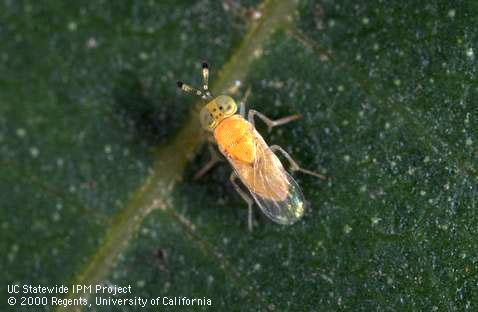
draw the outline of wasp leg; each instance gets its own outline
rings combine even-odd
[[[208,147],[211,157],[209,161],[194,175],[193,179],[196,180],[201,178],[202,177],[219,162],[223,161],[219,154],[216,150],[210,140],[208,143]]]
[[[246,92],[241,100],[239,104],[239,114],[244,117],[245,117],[246,105],[247,100],[251,92],[250,86],[246,91]]]
[[[301,118],[301,115],[297,114],[281,118],[276,120],[272,120],[267,117],[263,114],[255,110],[249,110],[248,115],[248,120],[254,127],[254,117],[256,116],[262,120],[268,127],[268,129],[269,133],[272,129],[274,127],[286,124],[290,122],[298,119]]]
[[[235,172],[231,172],[230,180],[238,194],[239,194],[248,205],[248,228],[251,233],[253,229],[252,222],[252,211],[253,199],[245,192],[244,192],[236,182],[238,178],[237,174]]]
[[[277,145],[273,145],[269,147],[274,153],[277,151],[281,152],[284,156],[289,162],[291,167],[290,169],[294,172],[297,171],[317,177],[324,180],[328,178],[327,177],[318,173],[305,169],[301,168],[284,149]]]

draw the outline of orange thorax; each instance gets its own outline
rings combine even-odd
[[[219,146],[220,150],[226,153],[226,155],[235,159],[248,163],[253,163],[255,157],[254,152],[254,138],[251,124],[239,115],[234,115],[221,121],[214,131],[214,136]]]

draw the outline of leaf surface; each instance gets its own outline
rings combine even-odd
[[[170,297],[211,298],[214,310],[281,310],[476,310],[477,260],[477,141],[477,5],[471,1],[426,3],[321,1],[268,1],[256,7],[263,15],[255,23],[246,18],[257,3],[225,1],[229,6],[214,2],[159,2],[122,2],[110,7],[105,4],[70,5],[5,2],[0,14],[3,43],[0,66],[0,191],[1,247],[5,255],[0,278],[8,283],[39,284],[106,283],[132,286],[134,295],[145,298]],[[299,112],[304,118],[268,133],[259,120],[258,128],[268,143],[283,146],[301,166],[328,175],[326,183],[309,176],[295,175],[309,203],[305,218],[292,227],[278,226],[257,213],[254,233],[247,233],[247,206],[228,183],[230,169],[224,161],[198,182],[191,177],[209,159],[198,124],[195,100],[175,91],[174,82],[178,77],[199,86],[199,59],[209,59],[213,69],[210,77],[214,93],[222,92],[237,79],[252,90],[247,105],[274,119]],[[0,306],[6,305],[6,292],[1,285]],[[119,309],[111,307],[98,307],[99,312]],[[129,311],[141,310],[137,307],[124,307]]]

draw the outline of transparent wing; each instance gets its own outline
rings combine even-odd
[[[252,192],[251,193],[261,210],[273,221],[280,224],[292,224],[301,219],[304,214],[304,198],[299,186],[293,178],[286,172],[284,172],[288,187],[287,197],[279,201],[271,200],[256,193]],[[271,190],[273,187],[271,184]]]
[[[238,175],[251,194],[262,211],[273,221],[280,224],[292,224],[299,220],[304,214],[304,198],[300,188],[296,182],[285,170],[280,161],[267,145],[260,134],[254,129],[252,129],[254,136],[255,160],[252,165],[243,163],[229,159],[230,162]]]

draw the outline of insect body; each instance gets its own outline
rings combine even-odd
[[[184,91],[189,92],[210,100],[207,105],[203,107],[200,113],[200,120],[203,127],[212,133],[220,151],[229,162],[234,170],[231,176],[231,181],[237,191],[248,204],[249,208],[249,229],[252,229],[252,206],[253,202],[250,196],[240,188],[236,181],[239,178],[262,211],[273,221],[280,224],[293,224],[304,215],[304,197],[299,186],[287,172],[274,152],[279,151],[289,160],[292,170],[314,175],[320,178],[324,178],[322,175],[300,168],[294,160],[279,146],[268,146],[262,137],[256,130],[254,126],[254,116],[260,117],[270,128],[296,120],[300,116],[294,115],[273,121],[255,110],[249,110],[247,121],[242,115],[236,113],[238,108],[235,102],[230,96],[222,95],[214,98],[208,89],[207,82],[209,74],[207,64],[203,62],[203,74],[204,80],[203,91],[194,88],[179,81],[177,86]],[[244,111],[244,102],[242,100],[240,112]],[[208,170],[213,165],[209,164],[205,166]]]

